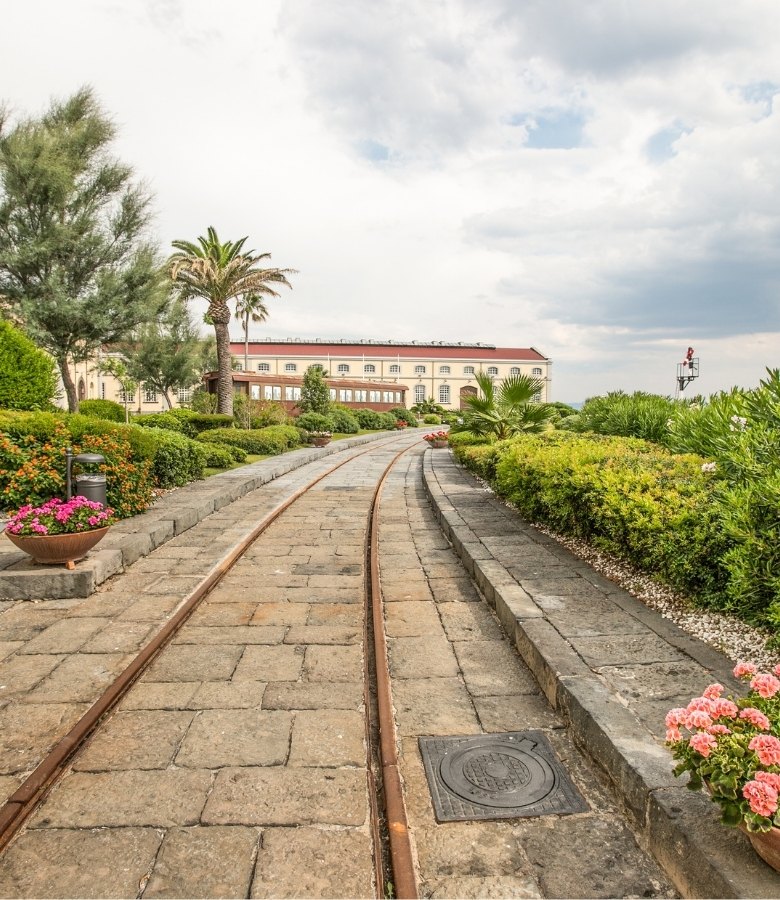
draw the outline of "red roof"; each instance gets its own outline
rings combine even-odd
[[[450,359],[503,361],[544,361],[548,359],[534,348],[505,348],[482,344],[421,343],[405,344],[365,342],[346,343],[336,342],[332,343],[296,341],[249,341],[249,353],[253,356],[281,357],[286,356],[310,356],[320,358],[332,357],[361,359],[368,358]],[[237,356],[244,354],[244,343],[232,342],[230,351]]]

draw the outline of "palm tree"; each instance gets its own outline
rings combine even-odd
[[[479,372],[475,377],[481,395],[467,396],[464,401],[467,407],[464,411],[462,424],[451,426],[451,433],[464,432],[484,436],[491,435],[498,439],[505,439],[521,432],[538,432],[544,430],[546,423],[554,413],[548,404],[535,402],[534,398],[542,391],[543,382],[526,375],[516,375],[505,379],[497,389],[492,378],[483,372]]]
[[[258,264],[263,260],[270,258],[270,254],[243,250],[246,237],[234,242],[221,242],[214,227],[208,227],[206,236],[197,237],[197,243],[180,240],[173,241],[172,245],[177,251],[168,260],[171,278],[182,286],[186,298],[203,298],[209,303],[207,313],[214,325],[216,338],[218,367],[218,413],[233,414],[233,386],[229,344],[230,300],[261,294],[280,296],[270,285],[279,284],[291,287],[286,277],[294,269],[260,268]]]
[[[259,294],[247,294],[237,299],[236,304],[235,317],[242,321],[244,336],[245,349],[244,362],[244,372],[248,371],[248,332],[250,319],[253,323],[259,323],[265,321],[268,317],[268,311],[264,301]]]

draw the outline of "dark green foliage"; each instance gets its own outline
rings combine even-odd
[[[227,445],[226,448],[229,452],[235,462],[242,463],[246,461],[248,454],[246,450],[234,445]],[[204,446],[208,447],[207,442]]]
[[[124,406],[114,401],[105,399],[93,399],[81,401],[79,409],[81,414],[119,423],[125,423],[125,411]]]
[[[282,404],[274,401],[256,400],[250,401],[250,422],[251,428],[256,429],[274,425],[290,424],[290,418],[286,410]]]
[[[214,443],[203,443],[201,446],[205,455],[204,462],[206,467],[227,469],[232,467],[234,462],[233,456],[231,452],[232,448]]]
[[[386,430],[390,430],[395,429],[397,420],[395,415],[391,412],[383,412],[378,414],[380,423],[379,428]]]
[[[537,402],[533,399],[544,389],[543,381],[523,375],[514,375],[496,385],[486,373],[480,372],[474,375],[480,394],[466,396],[464,411],[451,426],[452,433],[466,432],[484,436],[491,435],[498,439],[505,439],[517,434],[542,432],[554,414],[553,409],[546,404]]]
[[[203,477],[205,454],[200,443],[177,433],[164,428],[149,428],[148,430],[154,441],[153,471],[156,482],[162,488],[178,487]]]
[[[370,430],[379,430],[384,427],[382,421],[381,414],[369,408],[355,409],[353,413],[358,422],[361,429]]]
[[[50,406],[57,389],[54,361],[51,356],[38,349],[21,331],[15,328],[8,322],[0,320],[0,409],[27,410],[45,409]]]
[[[301,441],[301,431],[293,426],[278,425],[256,430],[251,429],[219,428],[200,433],[198,440],[213,443],[233,445],[243,449],[248,453],[262,455],[273,455],[281,453],[300,445]]]
[[[408,426],[415,427],[418,425],[417,417],[413,411],[404,407],[395,407],[389,411],[391,415],[393,415],[395,421],[402,421],[406,422]]]
[[[146,428],[153,428],[157,429],[162,428],[175,432],[183,434],[189,434],[190,430],[188,427],[189,421],[173,415],[169,412],[155,413],[145,414],[133,417],[132,424]]]
[[[298,416],[295,420],[296,426],[309,432],[314,431],[322,432],[327,431],[331,432],[336,430],[332,417],[314,412],[305,412]]]
[[[218,399],[216,393],[211,393],[204,387],[198,387],[193,391],[190,406],[192,410],[202,413],[213,414],[217,413]]]
[[[322,367],[314,364],[308,368],[302,379],[301,396],[298,406],[303,413],[310,412],[315,412],[326,416],[330,410],[330,399],[329,388],[324,378]]]
[[[350,412],[337,406],[332,408],[329,417],[332,421],[332,431],[342,434],[354,434],[359,432],[360,428],[358,419]]]
[[[426,424],[441,424],[441,416],[434,414],[425,414],[423,417],[423,422]]]

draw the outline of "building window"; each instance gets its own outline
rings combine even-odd
[[[339,402],[352,402],[352,391],[348,389],[339,389]]]
[[[420,375],[424,375],[426,372],[426,367],[423,365],[416,365],[414,370],[415,374]]]
[[[190,388],[183,388],[178,390],[178,403],[189,403],[192,398],[192,392]]]
[[[444,404],[450,404],[450,386],[446,384],[439,387],[439,403]]]
[[[447,365],[443,365],[439,367],[439,374],[450,374],[451,372],[451,367]]]
[[[284,369],[285,367],[285,372],[289,372],[293,373],[297,371],[297,364],[293,363],[286,363]]]
[[[285,386],[285,399],[288,401],[295,401],[300,400],[301,394],[301,388],[292,386]]]
[[[282,396],[281,386],[273,385],[273,397],[272,399],[276,401],[280,401]]]
[[[510,375],[515,376],[520,375],[521,371],[519,367],[511,367],[510,371]]]
[[[424,385],[415,385],[415,403],[424,403],[426,399],[426,391]]]
[[[254,384],[250,386],[250,391],[251,399],[255,400],[259,400],[261,395],[260,385]]]
[[[538,367],[534,367],[532,370],[532,375],[536,376],[540,376],[544,373],[542,373],[542,368]]]
[[[498,368],[493,366],[487,368],[487,374],[490,376],[497,376],[499,372]]]
[[[398,364],[391,364],[389,368],[389,373],[392,374],[400,374],[401,370],[401,366]]]
[[[401,402],[401,392],[394,392],[394,402],[399,403]]]
[[[127,403],[131,404],[135,402],[135,392],[127,392],[120,389],[118,393],[119,403]]]
[[[266,362],[262,362],[257,364],[257,370],[260,372],[270,372],[271,368],[270,364]]]
[[[330,388],[329,391],[329,396],[331,401],[335,401],[337,398],[337,392],[335,388]]]
[[[369,391],[369,402],[376,403],[380,402],[380,392],[375,390]]]
[[[388,404],[393,402],[393,392],[385,391],[383,394],[383,402]]]
[[[101,398],[104,399],[106,398],[106,388],[105,381],[103,381],[100,386],[100,390]]]
[[[144,402],[149,403],[157,403],[157,391],[153,387],[144,385]]]
[[[337,367],[337,372],[340,374],[344,374],[349,373],[351,367],[347,364],[339,364]]]
[[[264,385],[263,391],[264,399],[267,400],[272,400],[272,385]]]
[[[238,362],[234,360],[233,367],[234,371],[243,371],[243,363]]]
[[[355,390],[354,393],[355,402],[367,402],[367,390]]]
[[[465,366],[463,371],[465,375],[473,375],[475,374],[475,370],[474,366]]]
[[[541,392],[537,392],[533,395],[532,400],[532,402],[536,403],[540,403],[541,401]]]
[[[364,364],[363,369],[364,373],[368,374],[372,374],[376,372],[376,366],[373,364]]]

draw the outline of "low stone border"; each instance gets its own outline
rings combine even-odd
[[[639,839],[667,871],[683,897],[780,897],[780,876],[760,860],[741,833],[721,825],[716,807],[704,794],[690,792],[672,774],[671,755],[645,728],[624,700],[602,680],[547,619],[545,613],[481,541],[478,524],[472,529],[458,510],[491,503],[482,486],[455,463],[450,454],[425,452],[423,464],[423,484],[441,528],[490,605],[494,608],[505,630],[552,705],[567,721],[573,737],[605,772],[637,829]],[[717,675],[729,688],[738,686],[730,674],[731,662],[710,647],[685,633],[627,594],[613,598],[619,606],[631,605],[631,614],[645,622],[658,636]],[[559,547],[553,539],[527,526],[541,545]],[[447,493],[442,489],[437,473],[449,481],[458,480],[457,489]],[[494,523],[485,540],[497,535]],[[587,565],[571,556],[573,566]]]
[[[195,525],[219,509],[267,483],[317,459],[376,440],[389,437],[390,433],[380,432],[333,442],[324,448],[304,448],[221,473],[183,487],[164,496],[145,512],[117,523],[99,545],[71,570],[60,567],[33,563],[27,555],[13,547],[8,540],[0,535],[0,599],[61,599],[87,597],[106,579],[123,571],[138,559]]]

